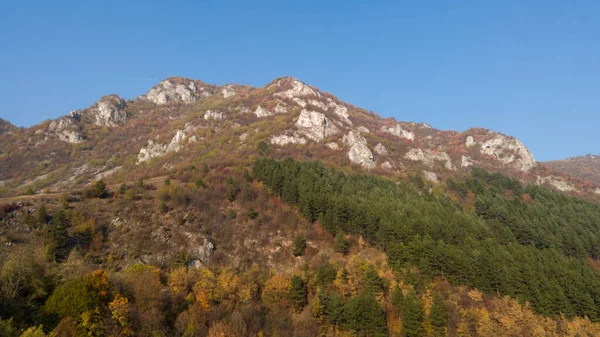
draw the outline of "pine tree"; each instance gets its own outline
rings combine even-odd
[[[360,294],[350,299],[344,307],[344,319],[349,328],[356,331],[359,336],[387,336],[387,329],[385,315],[375,296],[369,291],[365,291]]]
[[[307,304],[307,291],[306,286],[304,282],[300,276],[294,275],[291,280],[291,286],[289,292],[288,297],[291,307],[298,311],[302,310]]]
[[[411,290],[406,296],[403,303],[403,322],[404,334],[408,337],[417,337],[423,335],[423,322],[424,310],[423,306],[421,302],[414,291],[415,290]]]
[[[119,190],[119,194],[124,195],[127,189],[127,185],[124,183],[123,182],[120,186]]]
[[[430,309],[429,318],[430,323],[434,330],[435,336],[445,336],[446,327],[448,319],[447,315],[448,316],[445,302],[443,298],[439,293],[435,293],[433,297],[433,301],[432,305]]]
[[[36,215],[37,221],[40,225],[44,225],[47,224],[48,220],[48,213],[46,207],[42,205],[38,210]]]
[[[106,184],[101,180],[99,180],[93,184],[92,189],[92,195],[97,198],[104,198],[107,194]]]
[[[324,304],[326,295],[324,291],[319,288],[318,287],[316,295],[313,300],[312,308],[311,309],[312,317],[317,320],[321,321],[323,318],[325,311],[325,306]]]
[[[404,301],[404,296],[402,290],[399,286],[396,286],[391,296],[391,302],[393,306],[397,309],[401,308]]]
[[[340,230],[338,230],[335,237],[334,248],[335,251],[344,255],[347,254],[348,250],[348,244],[345,238],[344,233]]]
[[[305,254],[306,246],[307,248],[306,240],[304,236],[298,235],[294,237],[293,246],[293,254],[295,257],[302,256]]]
[[[325,313],[328,319],[332,323],[337,324],[341,322],[343,315],[344,303],[340,296],[336,292],[332,292],[327,295],[325,305]]]

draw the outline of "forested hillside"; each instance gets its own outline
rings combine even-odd
[[[100,180],[85,192],[26,199],[0,207],[0,337],[139,336],[238,336],[596,336],[600,334],[599,313],[600,280],[596,266],[599,205],[536,186],[525,186],[505,176],[474,168],[468,177],[434,185],[417,175],[404,182],[365,174],[345,173],[317,162],[259,159],[252,168],[202,165],[186,167],[165,178],[108,186]]]
[[[419,182],[413,186],[364,175],[348,175],[324,168],[320,163],[304,163],[288,160],[279,162],[267,159],[256,162],[254,174],[285,201],[298,206],[302,215],[310,221],[318,221],[331,233],[341,231],[362,236],[387,253],[389,265],[397,272],[402,273],[416,266],[426,279],[446,277],[455,284],[471,286],[492,293],[514,297],[530,302],[537,312],[547,315],[587,316],[596,321],[600,316],[600,274],[590,266],[586,258],[597,259],[599,250],[600,209],[597,205],[537,186],[525,186],[500,174],[490,174],[480,169],[474,169],[466,182],[449,181],[448,188],[462,198],[474,200],[474,209],[470,211],[459,203],[426,188]]]

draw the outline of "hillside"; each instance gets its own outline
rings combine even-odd
[[[582,156],[570,158],[563,160],[544,162],[544,165],[549,167],[557,171],[582,179],[588,180],[597,184],[600,184],[600,156],[592,155],[585,155],[587,156]]]
[[[135,100],[126,100],[112,93],[87,108],[73,111],[58,119],[0,134],[0,336],[149,336],[237,336],[600,336],[600,196],[597,185],[536,161],[530,151],[517,139],[477,127],[462,133],[438,130],[426,124],[385,119],[288,76],[258,88],[235,84],[220,86],[178,77],[166,79]]]
[[[554,173],[536,162],[530,151],[518,139],[488,130],[474,128],[461,133],[437,130],[426,124],[385,119],[347,103],[291,77],[280,78],[260,88],[234,84],[217,86],[194,80],[177,77],[164,80],[147,93],[133,100],[125,100],[114,94],[103,97],[88,108],[74,111],[56,120],[46,121],[30,128],[0,135],[0,194],[6,196],[46,191],[55,192],[82,187],[101,177],[109,182],[134,181],[140,177],[159,176],[208,159],[227,164],[248,164],[256,153],[271,153],[276,157],[293,157],[299,159],[321,159],[334,165],[389,176],[420,175],[432,181],[442,181],[450,177],[464,175],[473,165],[504,173],[524,181],[542,184],[580,195],[594,197],[595,186],[564,174]]]

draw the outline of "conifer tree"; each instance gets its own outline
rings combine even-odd
[[[429,318],[430,323],[434,331],[435,336],[445,336],[446,327],[448,319],[447,315],[448,316],[445,302],[443,298],[439,293],[435,293],[433,297],[433,301],[430,309]]]
[[[424,310],[423,306],[421,302],[414,291],[415,290],[411,290],[406,296],[403,303],[403,324],[404,334],[408,337],[416,337],[423,336],[423,326]]]
[[[306,286],[304,282],[300,276],[296,275],[291,278],[291,284],[288,296],[291,307],[298,311],[302,310],[307,304],[307,291]]]

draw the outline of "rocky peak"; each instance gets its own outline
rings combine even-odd
[[[282,97],[292,99],[300,97],[309,96],[314,96],[319,97],[321,96],[319,92],[302,82],[292,77],[284,77],[274,81],[272,84],[267,87],[271,88],[275,87],[277,91],[274,95],[278,97]]]
[[[151,89],[144,97],[158,105],[163,105],[169,103],[188,103],[193,102],[202,97],[207,97],[213,94],[210,89],[204,82],[178,77],[172,77],[164,80],[156,86]]]
[[[104,96],[99,100],[91,110],[94,117],[94,124],[101,126],[114,126],[126,122],[128,118],[127,113],[124,111],[126,106],[125,100],[118,96],[119,95],[112,95]],[[76,113],[72,114],[72,120],[78,115]]]
[[[536,166],[536,162],[531,152],[520,141],[515,138],[505,136],[500,134],[496,134],[491,138],[483,142],[482,143],[480,149],[481,154],[492,157],[494,159],[499,161],[505,165],[516,169],[525,172]]]

